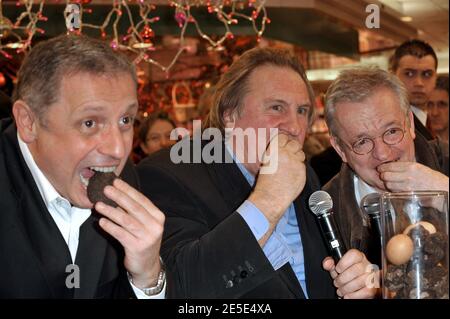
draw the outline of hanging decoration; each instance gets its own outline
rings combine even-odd
[[[0,0],[0,54],[7,58],[11,59],[12,55],[6,51],[9,49],[15,50],[17,54],[21,53],[28,49],[31,45],[33,37],[37,33],[46,33],[43,29],[37,27],[37,23],[40,21],[47,21],[48,19],[42,14],[45,0],[35,1],[17,1],[15,6],[23,6],[24,9],[13,24],[10,19],[3,15],[3,1]],[[3,45],[2,41],[4,38],[8,38],[9,37],[14,40]]]
[[[241,20],[250,22],[259,40],[265,31],[266,25],[270,23],[265,6],[266,0],[167,0],[167,4],[174,8],[174,22],[179,26],[179,48],[171,62],[165,65],[150,57],[150,52],[156,49],[154,41],[156,35],[152,27],[161,18],[153,15],[156,7],[151,0],[111,0],[111,8],[104,20],[97,24],[85,23],[83,17],[92,13],[95,9],[90,0],[65,0],[66,6],[62,15],[65,20],[68,33],[82,34],[85,29],[97,29],[100,37],[109,42],[112,49],[130,52],[134,55],[134,62],[137,64],[144,61],[158,67],[167,74],[174,65],[181,54],[188,49],[185,39],[186,30],[190,24],[194,25],[199,36],[210,44],[210,49],[219,51],[224,49],[223,43],[228,39],[233,39],[232,26],[238,24]],[[36,33],[45,33],[43,25],[48,18],[43,15],[44,4],[53,3],[63,4],[63,1],[23,0],[16,1],[16,6],[24,9],[15,22],[3,15],[3,1],[0,0],[0,54],[7,58],[12,58],[12,53],[20,54],[31,47],[33,38]],[[193,13],[191,8],[204,8],[223,25],[223,35],[210,35],[205,32]],[[119,33],[119,24],[124,18],[129,27],[124,35]],[[130,6],[138,6],[140,15],[137,19],[133,17]],[[108,30],[112,30],[111,34],[107,34]],[[3,40],[8,38],[8,42]]]

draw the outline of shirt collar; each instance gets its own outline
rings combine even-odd
[[[361,200],[367,195],[373,193],[377,193],[377,190],[369,185],[360,178],[359,178],[357,174],[354,174],[354,183],[355,197],[357,201],[358,206],[360,206]]]
[[[426,112],[419,108],[413,105],[411,105],[411,109],[412,111],[423,125],[426,125],[427,116],[427,112]]]
[[[17,134],[18,141],[21,152],[28,167],[29,168],[34,180],[47,208],[48,209],[52,202],[59,198],[64,199],[56,190],[50,182],[39,168],[34,160],[32,155],[26,143],[21,140],[19,134]]]
[[[228,141],[225,141],[226,150],[232,157],[234,161],[237,165],[239,169],[246,179],[251,186],[253,186],[255,182],[255,178],[246,168],[243,163],[239,161],[237,157],[232,150],[230,145],[229,145]]]

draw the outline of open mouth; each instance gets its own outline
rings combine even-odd
[[[86,188],[89,184],[89,180],[96,172],[100,172],[105,173],[113,172],[116,170],[117,166],[103,166],[105,167],[99,166],[91,166],[91,167],[83,169],[81,173],[79,175],[82,183]]]

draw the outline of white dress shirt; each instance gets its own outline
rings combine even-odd
[[[373,193],[377,193],[377,190],[369,185],[360,178],[359,179],[358,175],[354,174],[353,183],[354,181],[354,188],[355,198],[357,202],[358,207],[360,207],[361,201],[366,195]],[[366,218],[362,218],[363,226],[367,227],[368,226],[368,222]]]
[[[360,205],[362,198],[363,198],[367,195],[373,193],[377,193],[377,190],[369,185],[360,178],[359,179],[358,175],[354,174],[354,183],[355,197],[357,201],[358,205]]]
[[[31,173],[43,200],[51,216],[55,222],[65,241],[69,249],[73,263],[75,261],[79,240],[79,231],[82,224],[88,219],[91,214],[91,210],[79,208],[71,205],[69,201],[61,196],[56,190],[36,164],[28,147],[21,139],[17,134],[20,149],[26,163]],[[152,296],[148,296],[141,290],[135,286],[130,282],[134,292],[139,299],[163,299],[165,295],[166,284],[159,294]]]
[[[415,105],[411,105],[411,109],[412,111],[423,125],[426,126],[427,116],[427,112],[426,112],[419,108],[414,106]]]

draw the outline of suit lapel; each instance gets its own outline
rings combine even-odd
[[[250,194],[252,188],[247,181],[237,165],[228,156],[230,155],[226,152],[224,142],[219,146],[223,148],[222,161],[224,163],[218,163],[204,164],[214,184],[218,189],[222,199],[225,201],[226,205],[216,205],[217,207],[224,206],[228,211],[237,209]]]
[[[416,132],[416,137],[414,141],[415,147],[415,153],[417,162],[423,164],[436,171],[440,171],[440,167],[439,162],[435,154],[436,153],[432,148],[426,138],[419,133]]]
[[[308,295],[310,298],[313,297],[316,278],[315,269],[317,266],[312,261],[317,253],[317,249],[313,245],[318,243],[314,241],[314,235],[310,233],[314,228],[315,230],[315,225],[311,225],[311,220],[305,213],[305,208],[302,202],[302,196],[300,196],[294,203],[296,214],[298,224],[302,242],[304,259],[305,276]],[[298,283],[298,280],[295,281]]]
[[[97,287],[102,284],[99,280],[110,281],[117,277],[117,261],[105,263],[105,260],[107,248],[107,237],[109,237],[98,225],[98,217],[94,212],[80,228],[80,239],[75,264],[80,268],[80,287],[75,290],[74,298],[90,299],[96,296]],[[109,278],[101,278],[103,267],[109,267],[113,266],[109,269],[107,269],[106,274]]]
[[[123,261],[124,255],[118,256],[118,252],[123,252],[123,246],[99,227],[98,222],[100,215],[93,209],[91,216],[80,226],[79,241],[75,264],[80,268],[80,287],[75,289],[74,298],[89,299],[96,297],[104,297],[97,295],[99,288],[117,279],[119,275],[119,268],[124,268],[120,266]],[[135,188],[140,189],[138,178],[134,169],[134,164],[130,161],[128,161],[119,177]]]
[[[51,217],[43,201],[32,176],[21,154],[18,144],[15,126],[11,125],[5,132],[6,141],[5,145],[8,149],[5,154],[13,192],[17,197],[19,205],[18,225],[27,236],[36,260],[41,272],[45,278],[51,291],[52,297],[71,297],[72,292],[66,288],[65,284],[66,272],[65,274],[66,266],[72,263],[68,247],[54,221]]]
[[[343,238],[347,239],[345,243],[347,249],[354,248],[364,251],[363,242],[364,225],[363,222],[366,218],[362,213],[358,205],[355,195],[354,183],[353,179],[354,175],[352,171],[346,163],[343,163],[341,173],[344,178],[341,179],[340,192],[341,195],[339,201],[339,207],[336,207],[335,214],[336,217],[342,221],[337,225],[347,225],[339,230]],[[345,214],[345,212],[349,212],[349,214]]]
[[[326,297],[330,298],[334,297],[334,291],[329,274],[322,269],[322,261],[327,255],[326,248],[323,240],[316,220],[312,212],[309,211],[307,204],[309,197],[319,186],[315,187],[314,182],[315,178],[312,177],[312,172],[307,169],[307,178],[308,182],[301,194],[294,202],[295,209],[303,246],[304,262],[306,282],[308,293],[308,297],[312,299]]]
[[[415,130],[419,131],[426,140],[433,140],[433,137],[429,130],[426,128],[414,113],[413,114]]]
[[[283,281],[294,296],[299,299],[306,299],[305,295],[301,286],[290,263],[287,263],[281,267],[278,271],[278,273]]]

